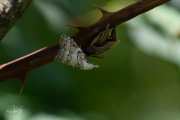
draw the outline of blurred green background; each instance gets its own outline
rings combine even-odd
[[[11,79],[0,84],[0,120],[180,120],[180,0],[172,0],[172,2],[154,9],[127,22],[122,24],[117,27],[117,35],[121,43],[106,53],[109,57],[104,59],[90,58],[91,61],[100,65],[100,68],[89,71],[85,71],[55,62],[32,71],[27,76],[25,87],[22,95],[18,96],[21,82],[16,79]],[[112,12],[120,9],[134,2],[134,0],[44,0],[34,0],[24,15],[7,35],[0,44],[0,65],[30,53],[44,47],[57,43],[61,34],[73,35],[77,30],[64,26],[67,24],[73,24],[85,26],[93,24],[101,17],[101,13],[90,4],[94,3]],[[23,110],[22,114],[16,113],[9,113],[8,110],[14,110],[14,104],[19,108],[22,106]]]

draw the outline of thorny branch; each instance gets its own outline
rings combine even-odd
[[[171,0],[142,0],[140,1],[135,3],[123,9],[116,12],[108,12],[98,7],[98,9],[102,11],[103,15],[103,16],[99,21],[94,24],[90,26],[85,27],[73,26],[74,27],[80,30],[74,35],[72,37],[88,56],[89,53],[86,48],[87,48],[90,43],[91,43],[92,39],[102,32],[107,24],[110,24],[110,28],[112,28],[135,17],[156,7],[169,1]],[[55,55],[58,53],[59,47],[58,43],[51,46],[43,48],[30,54],[0,66],[0,82],[2,82],[10,78],[17,78],[21,80],[22,81],[24,80],[27,73],[32,70],[50,63],[53,62]]]

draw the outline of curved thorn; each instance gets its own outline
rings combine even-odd
[[[22,93],[24,88],[25,83],[25,79],[22,79],[21,82],[21,88],[19,93],[19,97]]]
[[[100,10],[103,14],[104,15],[109,13],[109,12],[95,4],[92,4],[93,6]]]
[[[25,82],[25,80],[27,73],[24,73],[24,74],[16,76],[16,78],[20,80],[21,82],[21,86],[19,94],[19,97],[22,93],[24,88]]]

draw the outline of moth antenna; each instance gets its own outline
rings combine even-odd
[[[91,57],[102,58],[107,58],[109,56],[105,55],[94,55]]]
[[[109,12],[95,4],[92,4],[92,6],[96,7],[98,9],[102,12],[103,15],[110,13]]]

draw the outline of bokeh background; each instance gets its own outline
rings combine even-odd
[[[16,79],[10,79],[0,84],[0,120],[180,120],[180,0],[173,0],[171,2],[156,8],[127,22],[122,24],[117,27],[117,35],[121,43],[106,53],[109,57],[104,59],[90,58],[91,61],[100,65],[100,68],[89,71],[85,71],[55,62],[32,71],[28,74],[24,90],[21,96],[18,95],[20,88],[20,81]],[[73,35],[77,30],[64,26],[67,24],[74,24],[84,26],[91,25],[101,17],[101,13],[90,4],[94,3],[112,12],[120,9],[135,2],[134,0],[44,0],[34,0],[24,15],[7,35],[0,44],[0,65],[30,53],[44,47],[57,43],[61,34]],[[19,107],[23,106],[23,112],[20,114],[7,113],[8,110],[14,110],[13,105]]]

